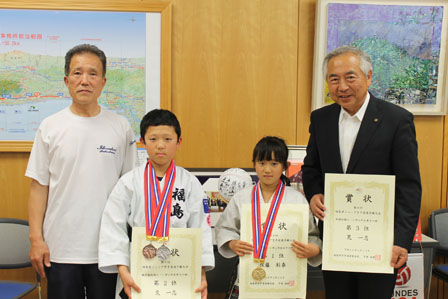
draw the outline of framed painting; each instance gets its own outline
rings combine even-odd
[[[403,0],[387,1],[336,0],[319,0],[316,9],[316,29],[313,84],[313,109],[332,103],[326,81],[323,76],[322,65],[326,54],[334,49],[344,45],[356,46],[368,54],[372,58],[373,70],[372,82],[368,90],[375,96],[401,106],[407,109],[415,115],[446,115],[447,81],[447,54],[446,47],[448,0],[432,1]]]
[[[146,111],[161,107],[170,109],[171,29],[171,1],[147,1],[138,5],[132,0],[127,5],[115,0],[91,2],[83,0],[76,2],[66,0],[32,1],[3,1],[0,5],[0,152],[26,152],[31,150],[35,133],[44,118],[70,105],[71,97],[64,83],[64,56],[69,49],[80,44],[94,44],[104,51],[107,57],[107,83],[97,101],[102,107],[125,117],[129,122],[138,141],[139,134],[139,124]]]

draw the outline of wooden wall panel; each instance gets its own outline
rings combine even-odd
[[[296,121],[297,43],[298,1],[246,1],[232,0],[226,1],[178,0],[173,3],[173,49],[172,106],[182,125],[184,142],[177,157],[178,164],[188,167],[251,167],[251,153],[256,142],[265,135],[279,135],[293,145],[296,141]]]
[[[310,122],[310,116],[312,96],[313,61],[314,57],[314,31],[316,0],[301,0],[299,4],[299,37],[298,50],[298,71],[297,94],[298,103],[297,106],[297,145],[307,145],[309,137],[308,129]]]
[[[416,116],[415,120],[417,139],[419,147],[419,154],[420,170],[423,190],[420,217],[421,217],[422,231],[427,234],[428,218],[432,210],[439,209],[442,205],[441,195],[442,191],[442,165],[443,151],[444,117],[440,116]]]
[[[443,144],[443,148],[442,169],[442,186],[441,195],[440,202],[441,200],[440,208],[447,208],[448,204],[448,187],[447,189],[448,181],[448,122],[444,116],[444,125]]]
[[[228,0],[172,0],[172,19],[171,106],[181,121],[184,141],[177,158],[178,165],[189,167],[251,167],[251,153],[255,143],[260,137],[270,134],[282,136],[291,144],[306,144],[308,140],[308,130],[311,101],[311,90],[313,67],[315,10],[316,0],[256,0],[250,1]],[[448,127],[443,116],[416,116],[415,121],[419,146],[419,155],[423,187],[423,195],[421,215],[423,231],[427,231],[427,218],[431,211],[447,205],[446,195],[448,171]],[[27,218],[27,201],[30,181],[23,176],[29,153],[0,152],[0,217],[10,217]],[[70,4],[75,8],[139,10],[150,9],[149,1],[125,0],[72,1],[68,0],[9,0],[0,3],[9,7],[44,7],[49,4],[57,8],[59,3]],[[29,279],[31,274],[19,271],[14,277]],[[437,287],[433,283],[432,294],[437,293]],[[0,270],[0,279],[5,278],[5,272]]]
[[[11,218],[28,219],[27,206],[27,201],[29,193],[29,188],[30,180],[24,176],[28,160],[29,153],[12,153],[0,152],[0,218]]]

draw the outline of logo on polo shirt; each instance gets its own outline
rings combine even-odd
[[[117,149],[113,147],[109,147],[102,145],[101,145],[96,149],[101,153],[112,154],[116,154],[117,150]]]

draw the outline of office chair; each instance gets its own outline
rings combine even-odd
[[[448,257],[448,208],[433,211],[429,218],[429,229],[430,237],[439,241],[439,245],[436,249],[436,255],[443,257]],[[433,267],[433,275],[445,281],[448,281],[448,264],[435,264]]]
[[[13,269],[30,267],[32,266],[28,255],[30,247],[28,221],[10,218],[0,218],[0,269]],[[32,282],[10,281],[0,280],[0,299],[10,299],[21,298],[32,291],[37,287],[39,291],[39,298],[41,298],[40,285],[40,278],[37,273],[37,283]]]

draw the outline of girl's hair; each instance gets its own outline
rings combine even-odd
[[[278,137],[272,136],[265,136],[257,143],[254,149],[252,161],[255,165],[256,162],[265,160],[269,161],[274,160],[282,164],[285,170],[288,168],[287,157],[288,159],[288,149],[286,144],[284,140]],[[285,185],[289,186],[290,182],[288,178],[282,173],[281,179]]]

